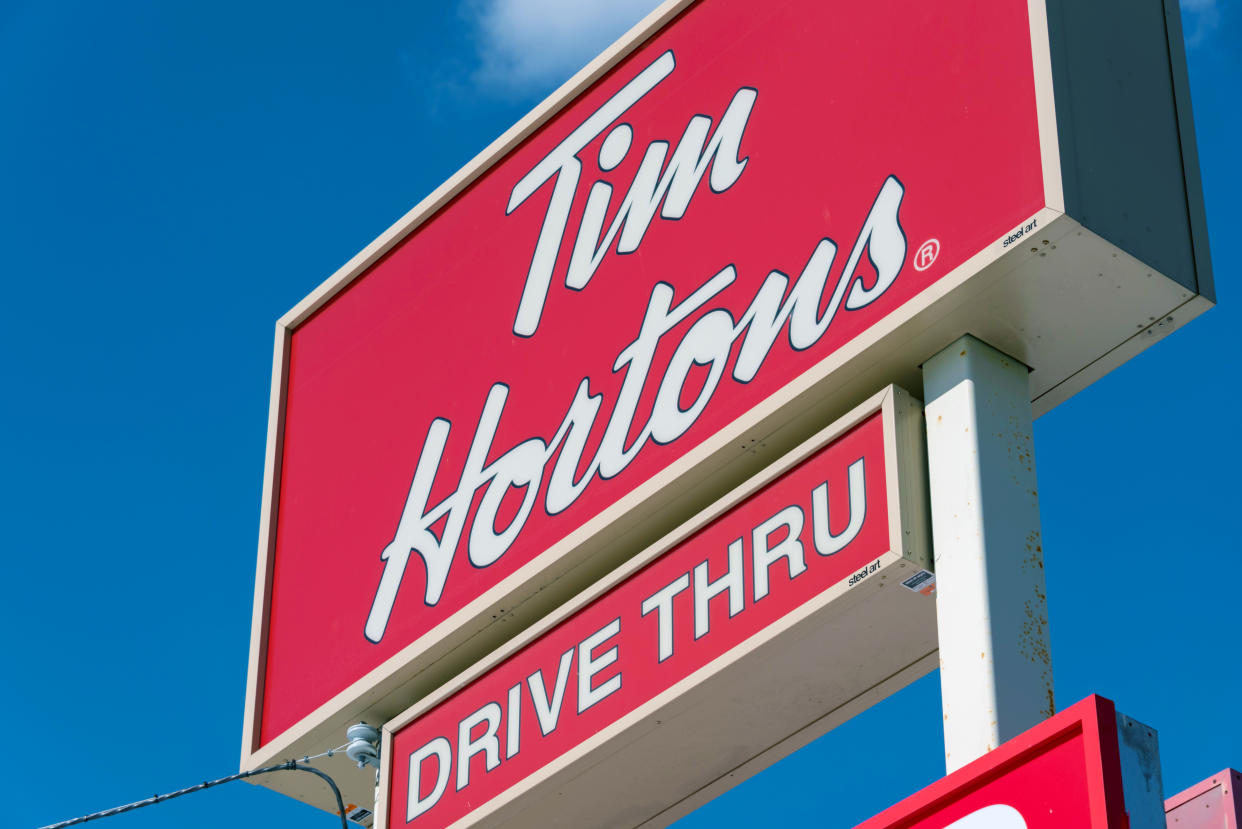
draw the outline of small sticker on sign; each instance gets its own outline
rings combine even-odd
[[[373,824],[374,816],[371,810],[350,803],[347,807],[347,812],[346,816],[349,821],[364,827],[371,827]]]
[[[913,591],[926,596],[934,595],[936,582],[935,575],[929,571],[925,570],[920,571],[902,582],[902,585]]]

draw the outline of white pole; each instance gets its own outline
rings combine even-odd
[[[926,362],[923,371],[926,411],[946,759],[948,772],[956,770],[1053,714],[1054,705],[1027,366],[966,335]]]

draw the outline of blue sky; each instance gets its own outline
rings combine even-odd
[[[10,711],[9,748],[0,760],[13,826],[38,826],[236,771],[241,727],[274,321],[655,4],[649,0],[478,0],[273,3],[8,0],[0,5],[0,246],[5,293],[0,303],[0,493],[8,590],[0,611],[5,660],[0,709]],[[1235,280],[1240,266],[1237,145],[1242,7],[1224,0],[1182,0],[1191,78],[1220,306],[1035,423],[1057,698],[1064,706],[1096,691],[1159,730],[1168,795],[1242,759],[1242,670],[1237,647],[1242,548],[1236,528],[1239,457]],[[799,824],[847,828],[943,774],[938,681],[934,674],[684,820],[687,827]],[[333,826],[334,818],[262,789],[235,784],[104,823],[108,826]]]

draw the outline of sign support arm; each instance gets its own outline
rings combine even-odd
[[[923,368],[940,653],[946,765],[951,773],[1054,714],[1053,689],[1027,366],[967,334],[927,361]]]

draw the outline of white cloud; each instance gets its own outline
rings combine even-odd
[[[1220,11],[1218,5],[1218,0],[1182,0],[1181,4],[1186,43],[1188,47],[1193,48],[1201,44],[1217,30],[1220,24]]]
[[[548,92],[563,82],[655,8],[660,0],[467,0],[467,13],[476,27],[479,65],[475,79],[483,86],[501,94],[516,95]]]

